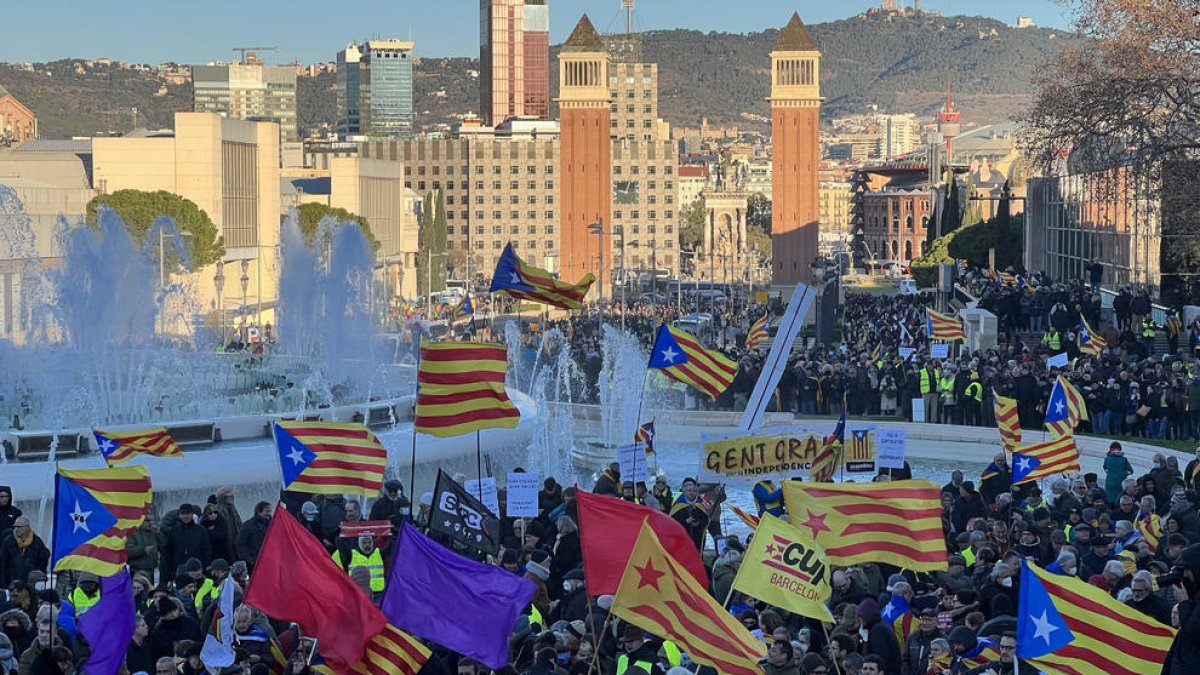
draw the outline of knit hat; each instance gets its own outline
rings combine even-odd
[[[614,601],[614,595],[602,595],[597,598],[597,604],[602,610],[609,611]]]
[[[586,625],[584,621],[577,619],[567,624],[566,630],[578,638],[582,638],[586,632]]]
[[[93,573],[89,572],[81,572],[78,577],[78,584],[89,583],[99,583],[99,579],[97,575]]]
[[[301,514],[316,514],[320,511],[315,503],[310,501],[307,501],[302,504],[301,509]]]
[[[229,564],[225,559],[217,558],[210,563],[209,570],[211,572],[219,571],[228,572],[229,568]]]
[[[809,673],[819,668],[823,667],[828,668],[828,664],[826,660],[818,654],[814,652],[808,652],[801,661],[803,672]]]
[[[175,586],[177,590],[181,590],[187,586],[191,585],[194,586],[198,583],[189,575],[185,573],[177,576],[174,581]]]
[[[203,570],[203,564],[198,558],[192,557],[185,562],[184,569],[185,572],[198,572]]]
[[[550,556],[545,550],[541,549],[535,549],[530,556],[531,560],[540,564],[544,565],[547,560]]]
[[[531,560],[531,561],[526,564],[526,572],[535,576],[544,581],[548,580],[551,571],[546,567]]]
[[[501,554],[500,561],[502,565],[509,565],[516,564],[518,560],[517,550],[513,549],[504,549]]]

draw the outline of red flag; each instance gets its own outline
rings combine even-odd
[[[304,634],[315,636],[319,641],[321,655],[329,666],[338,673],[350,673],[352,665],[363,660],[366,643],[383,630],[388,622],[383,614],[334,562],[316,539],[286,513],[281,503],[268,528],[251,581],[245,595],[245,602],[276,619],[297,622]]]
[[[682,526],[669,516],[656,509],[577,489],[576,497],[584,565],[588,594],[592,596],[615,594],[638,537],[643,519],[647,519],[665,550],[688,571],[702,586],[707,587],[708,577],[696,547]]]

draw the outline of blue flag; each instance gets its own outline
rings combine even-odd
[[[82,546],[104,533],[117,524],[118,518],[95,497],[93,493],[60,473],[56,475],[55,500],[55,522],[53,542],[53,558],[56,562],[70,555]]]
[[[889,600],[888,604],[884,606],[881,612],[881,617],[883,621],[889,624],[894,624],[895,621],[909,611],[910,607],[906,599],[900,595],[893,594]]]
[[[1016,484],[1022,481],[1041,465],[1041,461],[1037,457],[1019,452],[1013,452],[1012,457],[1013,466],[1012,473],[1012,483]]]
[[[658,329],[653,347],[651,351],[648,368],[661,369],[680,365],[688,362],[688,358],[683,349],[676,340],[664,322]]]
[[[301,442],[292,434],[278,424],[272,425],[285,487],[289,486],[317,457],[315,453]]]
[[[89,675],[116,675],[124,664],[127,648],[134,632],[136,621],[135,600],[128,568],[124,568],[117,575],[100,578],[100,599],[77,620],[78,629],[91,647],[91,653],[81,670]]]
[[[1028,561],[1023,560],[1021,576],[1017,620],[1017,643],[1016,656],[1026,659],[1037,658],[1056,651],[1074,640],[1074,636],[1059,612],[1040,578],[1030,569]]]
[[[508,638],[518,618],[537,590],[533,583],[502,568],[470,560],[441,546],[406,522],[397,536],[394,559],[381,608],[390,623],[399,629],[433,641],[451,650],[475,659],[496,670],[508,664]]]
[[[531,293],[537,290],[525,281],[520,271],[521,265],[510,243],[504,249],[497,262],[489,292],[510,291],[515,291],[527,293]]]

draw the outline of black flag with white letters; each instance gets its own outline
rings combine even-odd
[[[433,531],[443,533],[455,541],[488,554],[497,555],[500,547],[500,521],[486,506],[443,471],[439,470],[430,513],[429,527]]]

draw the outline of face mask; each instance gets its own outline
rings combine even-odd
[[[13,658],[13,650],[10,648],[0,648],[0,661],[7,661]]]
[[[1001,579],[999,583],[1003,586],[1010,589],[1013,585],[1013,580],[1010,576],[1005,578]]]
[[[40,591],[45,589],[46,587],[46,582],[44,581],[39,581],[34,584],[36,590]]]
[[[569,592],[573,590],[573,587],[571,583],[572,582],[566,581],[562,584],[564,591]]]
[[[313,514],[305,514],[305,517],[304,515],[306,521],[311,522],[315,521],[317,515]]]

